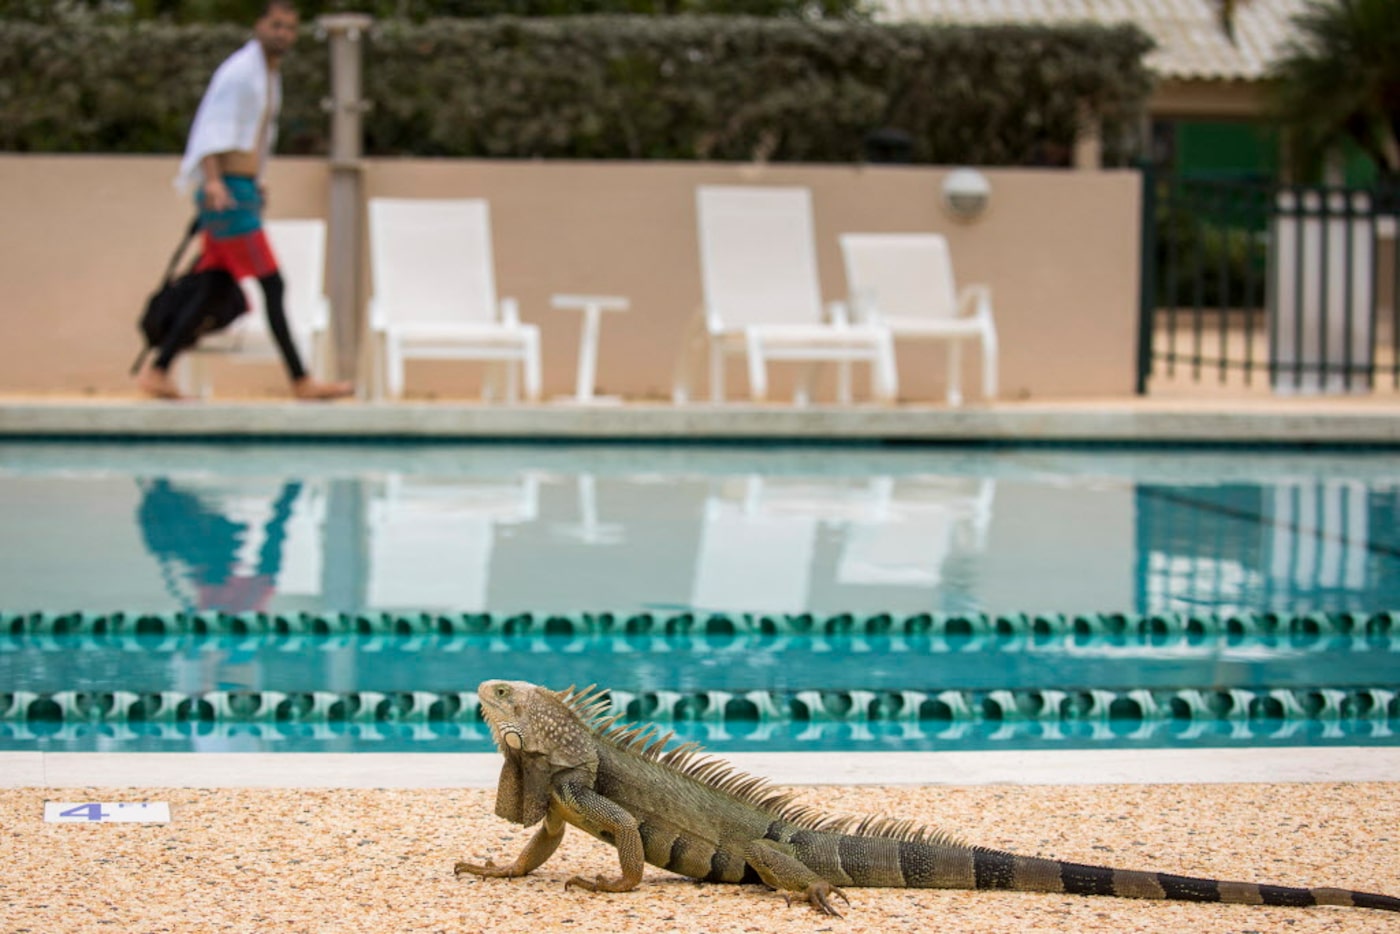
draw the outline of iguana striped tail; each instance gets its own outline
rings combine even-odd
[[[952,836],[903,823],[875,818],[853,824],[847,820],[828,821],[818,827],[803,827],[789,821],[773,821],[763,842],[797,861],[788,865],[784,888],[801,891],[819,878],[835,886],[854,886],[999,890],[1292,907],[1335,906],[1400,911],[1400,898],[1337,888],[1309,888],[1220,880],[1167,873],[1119,869],[1015,854],[990,848],[966,845]],[[766,881],[781,873],[782,860],[773,858]],[[830,912],[830,907],[820,897],[813,904]]]
[[[1400,898],[1331,887],[1307,888],[1255,883],[1225,881],[1157,872],[1123,870],[1040,858],[1024,857],[989,849],[973,848],[967,861],[976,889],[1001,889],[1185,901],[1296,907],[1337,906],[1400,911]]]

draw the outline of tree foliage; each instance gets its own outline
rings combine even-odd
[[[1272,71],[1275,110],[1293,147],[1295,161],[1305,175],[1315,175],[1330,151],[1349,140],[1370,156],[1385,174],[1400,175],[1400,3],[1395,0],[1313,0],[1295,19],[1297,34]]]

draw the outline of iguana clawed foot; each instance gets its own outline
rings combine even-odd
[[[565,890],[575,886],[591,892],[623,892],[630,891],[635,887],[635,883],[629,883],[625,878],[611,879],[599,875],[592,878],[581,876],[575,876],[566,881]]]
[[[850,905],[849,899],[841,889],[823,880],[809,884],[802,894],[813,908],[825,914],[837,917],[842,917],[841,913],[835,909],[831,902],[830,896],[834,895],[839,896],[846,905]],[[791,894],[785,893],[786,900],[790,906],[794,897]]]
[[[460,877],[464,872],[484,877],[501,878],[507,878],[519,875],[514,866],[502,866],[495,864],[488,856],[484,865],[480,865],[463,861],[456,862],[454,866],[454,877]]]

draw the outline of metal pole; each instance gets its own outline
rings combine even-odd
[[[361,97],[362,38],[372,22],[372,17],[362,14],[332,14],[319,17],[316,24],[329,43],[331,97],[322,103],[332,118],[329,159],[330,177],[327,258],[327,288],[332,310],[332,325],[337,377],[353,380],[358,369],[360,339],[363,323],[360,277],[361,262],[362,146],[361,116],[367,106]]]
[[[1136,395],[1147,395],[1148,381],[1154,365],[1154,331],[1157,319],[1157,241],[1156,237],[1157,187],[1155,170],[1150,158],[1144,160],[1140,170],[1142,185],[1140,208],[1140,295],[1139,300]]]

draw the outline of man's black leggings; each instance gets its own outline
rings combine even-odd
[[[305,377],[306,373],[290,332],[285,312],[284,302],[285,284],[279,271],[257,279],[264,297],[268,324],[281,353],[290,378],[295,382]],[[204,316],[203,309],[208,299],[209,279],[201,278],[197,292],[187,304],[161,346],[154,365],[157,370],[167,371],[182,347],[190,345],[197,335]]]

